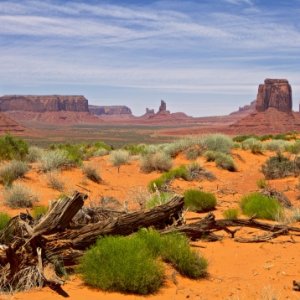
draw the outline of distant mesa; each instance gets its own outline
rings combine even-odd
[[[256,109],[259,113],[267,110],[271,107],[283,112],[292,112],[292,90],[288,80],[284,79],[265,79],[264,84],[259,85],[257,97],[256,102]]]
[[[122,115],[132,115],[132,112],[130,108],[126,106],[120,105],[107,106],[103,106],[89,105],[88,107],[90,112],[95,115],[102,116]]]
[[[39,112],[39,113],[46,112],[57,112],[61,111],[78,112],[89,112],[88,107],[88,100],[83,96],[73,95],[75,96],[51,95],[43,96],[25,95],[27,96],[19,95],[9,95],[0,97],[0,111],[6,112],[9,111],[16,111]]]
[[[0,113],[0,132],[1,134],[9,132],[14,133],[21,133],[25,131],[25,128],[20,125],[15,121],[10,118],[3,113]]]
[[[283,132],[293,130],[300,130],[300,114],[292,112],[292,89],[287,79],[265,79],[264,84],[260,84],[258,88],[257,98],[255,102],[255,111],[247,116],[230,125],[231,128],[240,133],[257,133],[255,134],[264,133]]]

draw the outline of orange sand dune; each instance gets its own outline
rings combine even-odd
[[[245,244],[234,242],[226,233],[220,232],[224,237],[223,241],[210,243],[202,241],[192,243],[194,249],[205,256],[209,260],[208,278],[196,281],[184,278],[176,273],[174,277],[174,270],[167,266],[166,280],[165,284],[157,294],[146,297],[116,293],[108,293],[87,287],[77,276],[71,276],[63,288],[72,300],[91,299],[150,299],[231,299],[300,299],[300,293],[292,291],[292,280],[300,280],[299,256],[300,246],[300,237],[294,236],[287,236],[278,238],[269,243],[251,244]],[[233,173],[219,169],[212,163],[205,162],[203,158],[196,160],[202,165],[216,175],[217,179],[211,182],[205,181],[188,182],[181,180],[176,180],[171,184],[174,190],[181,194],[186,188],[197,187],[215,193],[218,199],[217,209],[214,213],[218,217],[222,217],[222,212],[228,208],[237,207],[242,195],[258,190],[256,183],[257,179],[262,178],[261,165],[271,154],[267,152],[262,155],[254,155],[248,152],[240,150],[234,150],[234,158],[239,170]],[[157,172],[146,174],[139,172],[139,161],[133,161],[128,165],[122,166],[119,174],[116,168],[112,167],[106,157],[91,159],[90,163],[98,169],[104,182],[99,185],[84,178],[80,169],[74,169],[63,171],[61,175],[66,184],[67,192],[77,189],[84,191],[80,186],[90,190],[87,202],[96,201],[102,196],[113,196],[120,200],[121,205],[128,201],[129,208],[138,208],[134,195],[140,191],[145,190],[149,181],[159,176]],[[26,178],[18,181],[30,187],[39,194],[40,204],[46,205],[48,201],[57,197],[60,193],[47,187],[44,174],[36,172],[38,167],[35,163]],[[300,202],[297,198],[300,192],[296,187],[299,178],[289,177],[284,179],[268,181],[270,185],[285,193],[296,207],[300,207]],[[13,296],[2,295],[2,299],[35,300],[64,299],[48,288],[44,288],[40,290],[18,293]],[[255,234],[256,230],[247,228],[241,230],[236,234],[239,236]],[[174,160],[174,165],[186,164],[190,162],[181,155]],[[0,209],[14,215],[22,210],[12,210],[3,205],[0,198]],[[192,217],[201,217],[206,214],[187,213],[187,220]]]

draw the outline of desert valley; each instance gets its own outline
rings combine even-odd
[[[194,118],[182,113],[169,113],[163,100],[157,112],[147,108],[145,115],[136,118],[126,106],[91,106],[83,96],[0,96],[2,138],[0,178],[1,184],[0,245],[1,279],[2,299],[59,299],[63,297],[78,299],[85,297],[111,299],[139,299],[145,297],[137,294],[151,294],[144,299],[298,299],[300,273],[297,262],[299,249],[299,201],[300,193],[298,176],[300,171],[299,112],[292,112],[292,90],[287,80],[267,79],[258,89],[257,99],[250,104],[227,116]],[[149,278],[142,274],[132,275],[139,270],[132,257],[133,269],[127,270],[137,281],[126,286],[126,278],[119,277],[124,266],[120,265],[110,283],[102,287],[101,274],[97,274],[97,268],[110,261],[99,260],[100,265],[88,276],[78,266],[84,264],[80,257],[102,235],[132,235],[143,227],[156,228],[164,237],[173,232],[182,232],[190,239],[189,248],[181,251],[192,251],[198,258],[181,253],[170,253],[170,258],[157,258],[164,272]],[[89,276],[99,276],[99,288],[95,289]],[[41,249],[42,256],[38,255],[37,249]]]

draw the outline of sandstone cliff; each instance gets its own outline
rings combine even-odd
[[[89,105],[89,110],[92,114],[101,116],[104,115],[132,115],[132,112],[130,108],[126,106],[103,106]]]
[[[271,107],[283,112],[292,112],[292,90],[288,80],[284,79],[265,79],[264,84],[259,85],[257,97],[256,102],[256,109],[259,113],[267,110],[267,109]]]
[[[26,96],[20,95],[9,95],[7,96],[0,97],[0,111],[6,112],[13,111],[17,111],[36,112],[40,113],[45,112],[57,112],[61,111],[78,112],[89,112],[88,107],[88,100],[83,96],[66,96],[60,95],[40,96],[36,96],[30,95]]]

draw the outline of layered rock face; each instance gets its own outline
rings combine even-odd
[[[259,85],[257,97],[256,102],[256,109],[259,113],[267,110],[267,109],[271,107],[283,112],[292,112],[292,90],[288,80],[284,79],[265,79],[264,84]]]
[[[132,115],[132,112],[130,108],[126,106],[101,106],[89,105],[89,110],[92,114],[101,116],[102,115]]]
[[[13,111],[22,111],[39,112],[37,113],[46,112],[56,112],[60,111],[79,112],[89,112],[88,105],[88,100],[83,96],[65,96],[61,95],[39,96],[34,96],[30,95],[26,96],[18,95],[12,95],[0,97],[0,111],[6,112]]]

